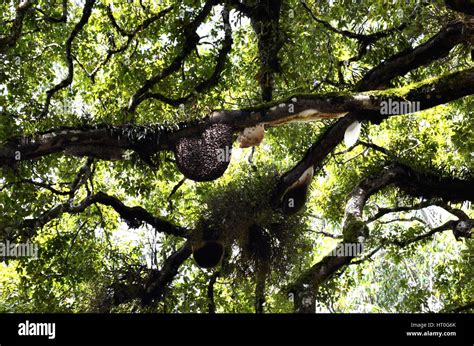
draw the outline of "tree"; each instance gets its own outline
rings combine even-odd
[[[1,4],[0,58],[0,128],[1,204],[0,235],[3,244],[23,243],[39,245],[39,258],[7,256],[0,270],[2,311],[195,311],[199,312],[430,311],[472,311],[472,277],[473,177],[472,142],[474,78],[472,63],[474,20],[470,1],[400,2],[392,5],[369,1],[314,2],[273,0],[147,1],[57,1],[27,0]],[[244,136],[264,136],[263,144],[247,149],[238,148],[237,134]]]

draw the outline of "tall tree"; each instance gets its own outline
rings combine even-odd
[[[107,311],[210,312],[421,311],[470,311],[474,289],[472,277],[473,173],[474,20],[471,1],[404,1],[392,5],[374,1],[219,0],[197,1],[74,1],[29,0],[0,3],[0,244],[24,243],[39,245],[38,258],[20,257],[4,252],[6,265],[0,267],[1,311]],[[374,285],[387,280],[394,285]]]

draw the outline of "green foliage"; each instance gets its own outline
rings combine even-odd
[[[124,111],[135,91],[170,64],[184,46],[182,26],[192,20],[205,1],[146,1],[98,0],[88,23],[73,42],[74,82],[54,95],[48,117],[39,117],[46,98],[46,92],[66,76],[65,42],[81,15],[83,1],[68,1],[68,23],[51,23],[36,9],[24,20],[23,31],[16,45],[0,56],[0,142],[12,137],[27,135],[55,127],[105,123],[116,124],[170,125],[202,118],[215,109],[252,107],[259,102],[257,38],[248,19],[232,10],[233,46],[218,84],[177,107],[153,99],[141,103],[133,116]],[[214,288],[216,312],[254,312],[256,253],[248,244],[249,227],[258,223],[270,236],[271,256],[265,259],[271,270],[267,278],[265,312],[291,312],[293,307],[282,289],[329,252],[338,240],[322,235],[322,231],[339,237],[348,195],[359,182],[394,158],[360,144],[348,149],[342,144],[326,158],[323,168],[315,173],[305,211],[286,218],[269,207],[270,193],[278,175],[294,166],[332,123],[331,119],[313,123],[293,124],[267,129],[264,142],[255,150],[253,166],[246,160],[251,151],[235,149],[227,172],[215,182],[196,183],[187,179],[176,189],[183,177],[176,167],[172,152],[163,152],[152,158],[158,167],[150,167],[133,154],[122,162],[95,161],[91,168],[93,175],[71,198],[76,204],[91,192],[105,191],[129,206],[141,206],[151,213],[193,230],[198,238],[206,220],[225,240],[228,254]],[[19,258],[0,263],[0,312],[78,312],[99,311],[108,287],[131,268],[161,269],[165,260],[184,243],[183,239],[162,234],[146,226],[131,230],[112,208],[94,204],[79,215],[65,214],[36,230],[29,241],[39,245],[39,259]],[[274,99],[298,93],[349,92],[368,70],[395,54],[428,41],[448,21],[459,18],[438,0],[417,7],[417,18],[409,19],[419,1],[306,1],[316,16],[338,29],[369,34],[398,26],[408,20],[408,26],[372,44],[363,59],[348,61],[358,53],[358,43],[315,22],[298,0],[285,1],[281,22],[284,44],[279,54],[282,72],[275,76]],[[386,246],[369,261],[353,265],[318,289],[318,307],[321,311],[352,312],[411,312],[448,310],[469,303],[474,295],[471,239],[457,242],[449,231],[406,247]],[[364,123],[360,139],[384,147],[401,161],[423,170],[436,170],[455,177],[474,170],[473,96],[414,114],[391,117],[379,125]],[[55,154],[0,170],[0,241],[16,237],[21,220],[38,217],[58,205],[69,202],[70,197],[25,181],[44,182],[59,191],[67,191],[86,160]],[[183,66],[150,89],[174,99],[188,95],[196,85],[212,74],[222,39],[221,6],[216,7],[198,30],[203,42],[186,58]],[[163,298],[155,307],[142,307],[138,299],[111,309],[115,312],[208,312],[208,283],[212,273],[198,268],[190,258],[182,266]],[[365,254],[381,245],[383,239],[411,239],[454,217],[436,209],[432,218],[418,212],[390,215],[368,224],[371,236]],[[400,87],[472,66],[467,45],[459,45],[444,58],[393,80],[393,87]],[[371,197],[364,210],[364,219],[372,217],[379,209],[416,204],[421,201],[389,187]],[[106,60],[109,49],[126,47],[128,37],[121,36],[106,15],[109,4],[120,28],[130,33],[149,18],[173,4],[171,11],[136,34],[127,48]],[[1,1],[0,6],[0,36],[8,34],[17,1]],[[61,16],[61,1],[37,0],[35,7],[56,18]],[[457,205],[470,216],[474,216],[470,203]],[[394,221],[415,216],[423,221]]]

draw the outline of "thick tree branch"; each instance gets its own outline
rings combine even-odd
[[[26,230],[25,237],[30,238],[36,231],[36,229],[41,228],[49,222],[60,217],[63,213],[76,214],[81,213],[90,206],[97,203],[112,207],[127,223],[131,228],[137,228],[144,222],[155,228],[157,231],[185,238],[189,237],[189,231],[185,228],[175,225],[168,221],[153,215],[140,206],[128,207],[119,200],[102,192],[84,198],[79,204],[74,205],[69,202],[61,204],[44,213],[36,218],[23,220],[20,227],[22,231]]]
[[[337,271],[343,268],[350,263],[352,259],[359,255],[357,252],[348,252],[347,249],[355,244],[363,244],[368,236],[367,222],[363,220],[363,209],[369,197],[384,188],[392,184],[414,196],[427,196],[433,198],[441,198],[454,201],[469,200],[474,200],[474,192],[469,188],[474,182],[471,180],[467,181],[454,178],[442,178],[431,173],[419,172],[407,166],[398,163],[387,167],[375,175],[365,179],[354,188],[349,197],[346,207],[343,228],[343,241],[337,245],[334,249],[319,262],[312,266],[288,287],[287,291],[302,299],[306,295],[311,294]],[[414,239],[410,242],[421,240],[435,233],[451,228],[457,239],[461,236],[466,237],[473,225],[471,220],[459,220],[446,224]],[[301,302],[295,302],[295,308],[301,307]],[[455,232],[459,232],[458,228],[462,228],[462,232],[457,237]]]
[[[459,220],[467,220],[470,218],[469,217],[465,212],[460,209],[454,208],[447,203],[446,203],[442,201],[438,201],[435,205],[442,208],[450,213],[455,216],[459,218]]]
[[[259,74],[257,78],[259,82],[263,101],[268,101],[272,100],[273,94],[274,73],[279,73],[281,69],[278,54],[283,45],[283,39],[279,23],[282,4],[282,0],[266,0],[268,1],[256,2],[250,9],[249,15],[252,27],[257,38],[260,64]]]
[[[470,39],[474,34],[474,22],[455,22],[447,25],[443,28],[437,34],[420,46],[403,51],[391,57],[378,66],[369,71],[361,80],[358,84],[358,89],[371,89],[375,88],[382,89],[389,87],[390,81],[397,76],[402,76],[410,71],[420,67],[425,66],[436,60],[446,57],[455,46]]]
[[[309,296],[314,298],[314,292],[318,286],[331,277],[336,271],[345,266],[358,254],[356,253],[350,255],[346,253],[346,244],[350,245],[354,244],[363,244],[368,234],[368,230],[366,226],[362,221],[362,214],[363,208],[368,198],[374,193],[392,183],[399,169],[394,168],[392,169],[386,169],[371,177],[364,179],[351,193],[346,208],[343,229],[343,241],[338,244],[334,249],[319,262],[312,266],[287,288],[287,291],[291,293],[295,296],[295,308],[296,312],[302,312],[303,303],[302,300]],[[336,254],[343,253],[343,256]]]
[[[408,245],[431,237],[435,234],[447,231],[448,230],[452,230],[457,241],[460,238],[465,238],[469,239],[473,236],[471,231],[474,226],[474,220],[470,219],[468,220],[451,220],[447,222],[442,225],[431,230],[430,231],[420,235],[413,238],[401,240],[397,239],[396,240],[388,239],[381,239],[379,245],[362,258],[357,260],[351,260],[350,265],[357,265],[371,259],[375,254],[387,245],[391,244],[400,247],[404,247]]]
[[[409,195],[430,199],[441,198],[446,201],[456,202],[469,201],[474,201],[474,192],[471,187],[473,186],[474,180],[464,180],[453,178],[443,177],[431,172],[418,172],[407,166],[397,163],[396,168],[403,170],[397,175],[397,179],[394,184]]]
[[[145,155],[171,149],[177,139],[195,134],[211,124],[222,123],[230,124],[236,132],[248,127],[261,123],[275,126],[294,121],[316,120],[351,113],[332,126],[308,152],[302,164],[296,166],[289,177],[283,177],[282,182],[290,181],[295,172],[301,176],[304,167],[311,165],[317,166],[324,158],[343,138],[345,128],[357,118],[356,113],[363,112],[358,118],[375,119],[383,119],[397,114],[381,114],[381,108],[388,100],[404,102],[419,103],[420,110],[443,104],[474,93],[474,68],[408,87],[380,91],[339,95],[335,94],[296,95],[283,100],[245,109],[216,111],[208,118],[193,124],[183,124],[174,130],[156,126],[93,126],[77,128],[65,128],[38,134],[32,137],[11,139],[0,145],[0,166],[13,165],[16,161],[36,159],[43,156],[63,151],[78,156],[89,156],[101,159],[122,159],[123,150],[129,149]]]
[[[384,89],[388,87],[391,80],[421,66],[425,66],[436,60],[446,56],[454,47],[462,42],[471,40],[474,35],[474,21],[452,23],[441,29],[438,33],[423,44],[412,49],[406,50],[395,55],[385,61],[368,72],[357,85],[357,91],[364,91],[374,89]],[[323,160],[328,156],[343,139],[345,131],[356,119],[363,120],[368,120],[375,123],[379,123],[385,119],[378,114],[374,117],[367,112],[360,113],[355,109],[327,129],[325,133],[308,150],[302,160],[292,169],[283,175],[274,191],[274,200],[279,200],[282,193],[292,184],[311,166],[317,168],[322,165]]]

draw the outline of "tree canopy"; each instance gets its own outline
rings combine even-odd
[[[473,257],[474,141],[474,8],[470,0],[403,1],[197,0],[16,0],[0,2],[0,244],[37,244],[38,257],[5,256],[0,266],[0,312],[267,312],[411,312],[470,311],[474,305]]]

